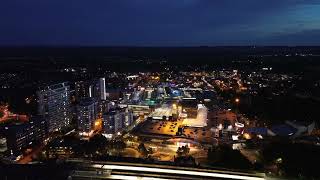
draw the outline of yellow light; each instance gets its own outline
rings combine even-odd
[[[177,105],[175,104],[172,105],[173,109],[177,109]]]
[[[239,103],[240,101],[239,97],[238,99],[237,97],[235,100],[236,103]]]
[[[246,133],[244,133],[243,136],[245,139],[251,139],[251,138],[250,134]]]

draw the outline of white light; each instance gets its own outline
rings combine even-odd
[[[235,124],[236,127],[243,128],[244,126],[244,124],[237,122]]]
[[[108,176],[108,179],[119,179],[134,180],[167,180],[162,178],[157,178],[151,177],[153,178],[147,177],[132,176],[118,175],[112,175]]]
[[[240,136],[236,135],[232,135],[232,139],[235,141],[240,139],[238,137]]]
[[[156,168],[146,167],[132,166],[112,165],[106,165],[96,164],[91,166],[94,168],[99,168],[115,170],[129,170],[133,171],[152,172],[162,173],[177,174],[183,175],[200,176],[208,177],[221,178],[237,179],[242,180],[262,180],[265,178],[257,177],[253,177],[244,175],[224,174],[223,172],[219,173],[209,172],[203,172],[187,170],[176,170],[172,169]]]
[[[256,136],[260,139],[263,139],[263,136],[259,134],[259,135]]]

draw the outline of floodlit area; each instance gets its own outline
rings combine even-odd
[[[163,119],[163,116],[170,117],[168,116],[172,116],[172,108],[168,106],[162,106],[162,107],[155,109],[155,110],[150,116],[154,119],[159,119],[157,120]]]
[[[208,111],[206,107],[204,105],[200,104],[199,103],[197,111],[197,115],[196,118],[185,118],[183,121],[182,125],[186,126],[195,127],[203,127],[207,126],[207,117]]]

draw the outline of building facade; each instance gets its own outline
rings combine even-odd
[[[100,100],[106,100],[106,89],[105,78],[100,78],[99,81],[100,95]]]
[[[36,142],[41,142],[45,139],[46,135],[46,128],[47,128],[45,119],[41,116],[35,116],[30,118],[28,122],[12,121],[4,124],[0,126],[0,130],[1,136],[6,138],[7,149],[11,151],[16,152],[21,150],[26,147],[31,146]]]
[[[82,98],[77,108],[77,113],[78,125],[78,129],[83,132],[88,133],[93,129],[95,121],[98,117],[98,102],[93,98],[84,98],[83,100]]]
[[[90,83],[87,81],[78,81],[76,82],[75,83],[75,95],[77,100],[80,100],[81,98],[90,97],[92,93],[90,87]]]
[[[118,108],[113,110],[112,110],[109,112],[104,114],[103,117],[103,133],[106,134],[114,134],[123,130],[132,124],[134,120],[133,113],[132,111],[128,110],[128,108],[124,108],[122,109]]]
[[[42,88],[37,92],[38,100],[38,113],[46,119],[48,127],[48,133],[52,132],[57,131],[69,126],[71,122],[71,118],[72,116],[71,111],[70,88],[69,84],[67,82],[56,84]]]

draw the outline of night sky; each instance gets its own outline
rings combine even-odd
[[[320,0],[0,0],[0,46],[15,46],[26,45],[35,46],[42,45],[67,46],[71,45],[90,46],[193,46],[206,45],[210,46],[223,45],[320,45]]]

